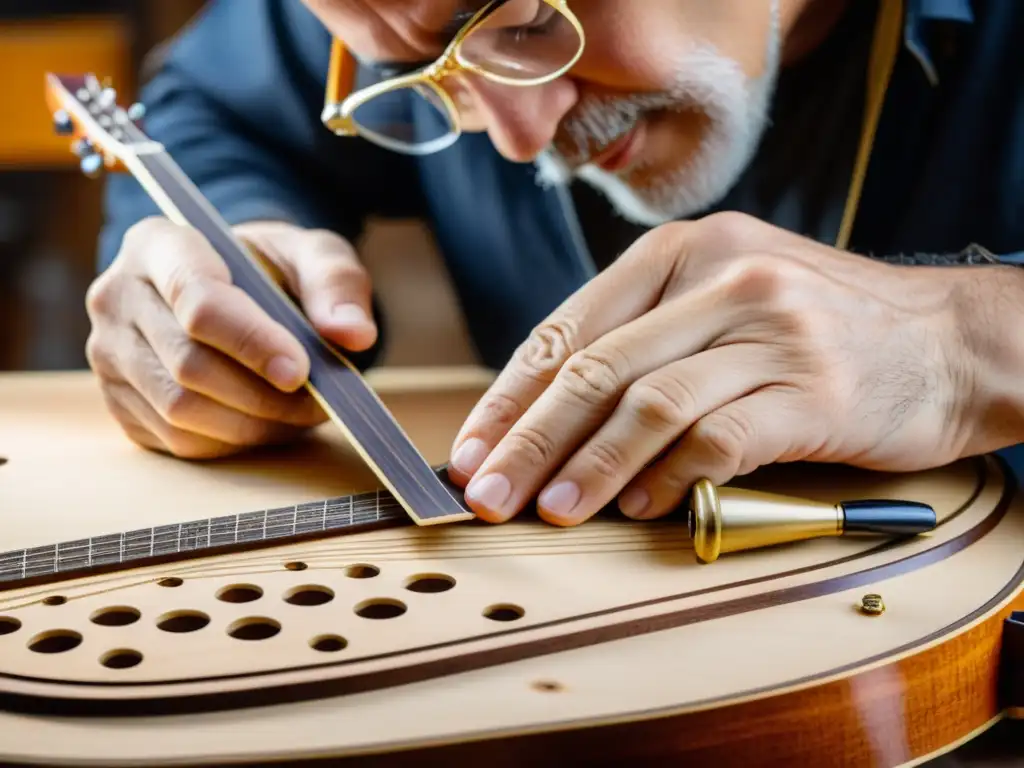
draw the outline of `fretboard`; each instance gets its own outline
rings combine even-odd
[[[411,523],[403,508],[387,490],[376,490],[296,505],[145,528],[0,553],[0,591],[77,576],[237,551],[244,551],[333,535],[348,534],[382,528],[403,526]],[[443,470],[437,473],[443,484]]]

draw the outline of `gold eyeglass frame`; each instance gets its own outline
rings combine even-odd
[[[325,105],[321,116],[322,124],[338,136],[356,137],[362,135],[353,117],[356,110],[373,99],[389,92],[418,85],[426,86],[441,99],[453,128],[450,140],[442,146],[417,152],[416,147],[389,147],[396,151],[413,154],[429,154],[443,149],[457,141],[462,132],[459,110],[451,97],[440,85],[444,79],[460,71],[471,72],[491,81],[515,87],[529,87],[550,82],[560,77],[577,63],[586,48],[586,38],[582,24],[568,6],[568,0],[541,0],[557,11],[575,28],[580,40],[578,50],[569,62],[553,73],[527,80],[500,76],[462,59],[460,52],[463,43],[497,5],[503,4],[502,0],[489,0],[460,30],[441,55],[432,63],[417,71],[388,79],[352,93],[359,64],[342,41],[335,36],[333,40],[325,94]]]

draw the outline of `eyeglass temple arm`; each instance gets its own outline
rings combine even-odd
[[[336,37],[333,37],[327,80],[325,98],[325,108],[336,107],[353,91],[356,79],[358,66],[356,61],[342,41]]]

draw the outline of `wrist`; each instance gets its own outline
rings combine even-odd
[[[959,344],[963,360],[954,362],[958,370],[953,380],[962,385],[954,394],[960,404],[966,436],[962,450],[963,455],[975,455],[997,450],[1024,442],[1024,335],[1016,331],[1024,325],[1024,271],[1015,266],[965,268],[948,271],[946,275],[956,281],[956,288],[951,292],[953,320],[958,331]]]

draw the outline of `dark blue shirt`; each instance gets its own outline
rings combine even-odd
[[[468,135],[444,153],[418,159],[397,155],[358,140],[334,137],[319,123],[331,42],[328,33],[298,0],[212,0],[202,15],[167,47],[143,93],[148,112],[145,126],[231,223],[267,217],[333,229],[357,241],[366,216],[419,216],[431,226],[452,275],[475,344],[484,363],[500,369],[532,328],[627,244],[640,231],[609,223],[608,208],[583,189],[542,189],[536,185],[534,166],[501,159],[485,134]],[[1024,260],[1024,3],[1019,0],[907,0],[884,102],[848,247],[867,256],[957,260],[959,254],[990,252],[1008,260]],[[773,113],[774,122],[748,172],[723,204],[833,244],[845,208],[864,122],[877,0],[857,0],[831,40],[805,64],[786,72]],[[130,176],[109,180],[99,266],[109,265],[128,226],[158,209]]]

